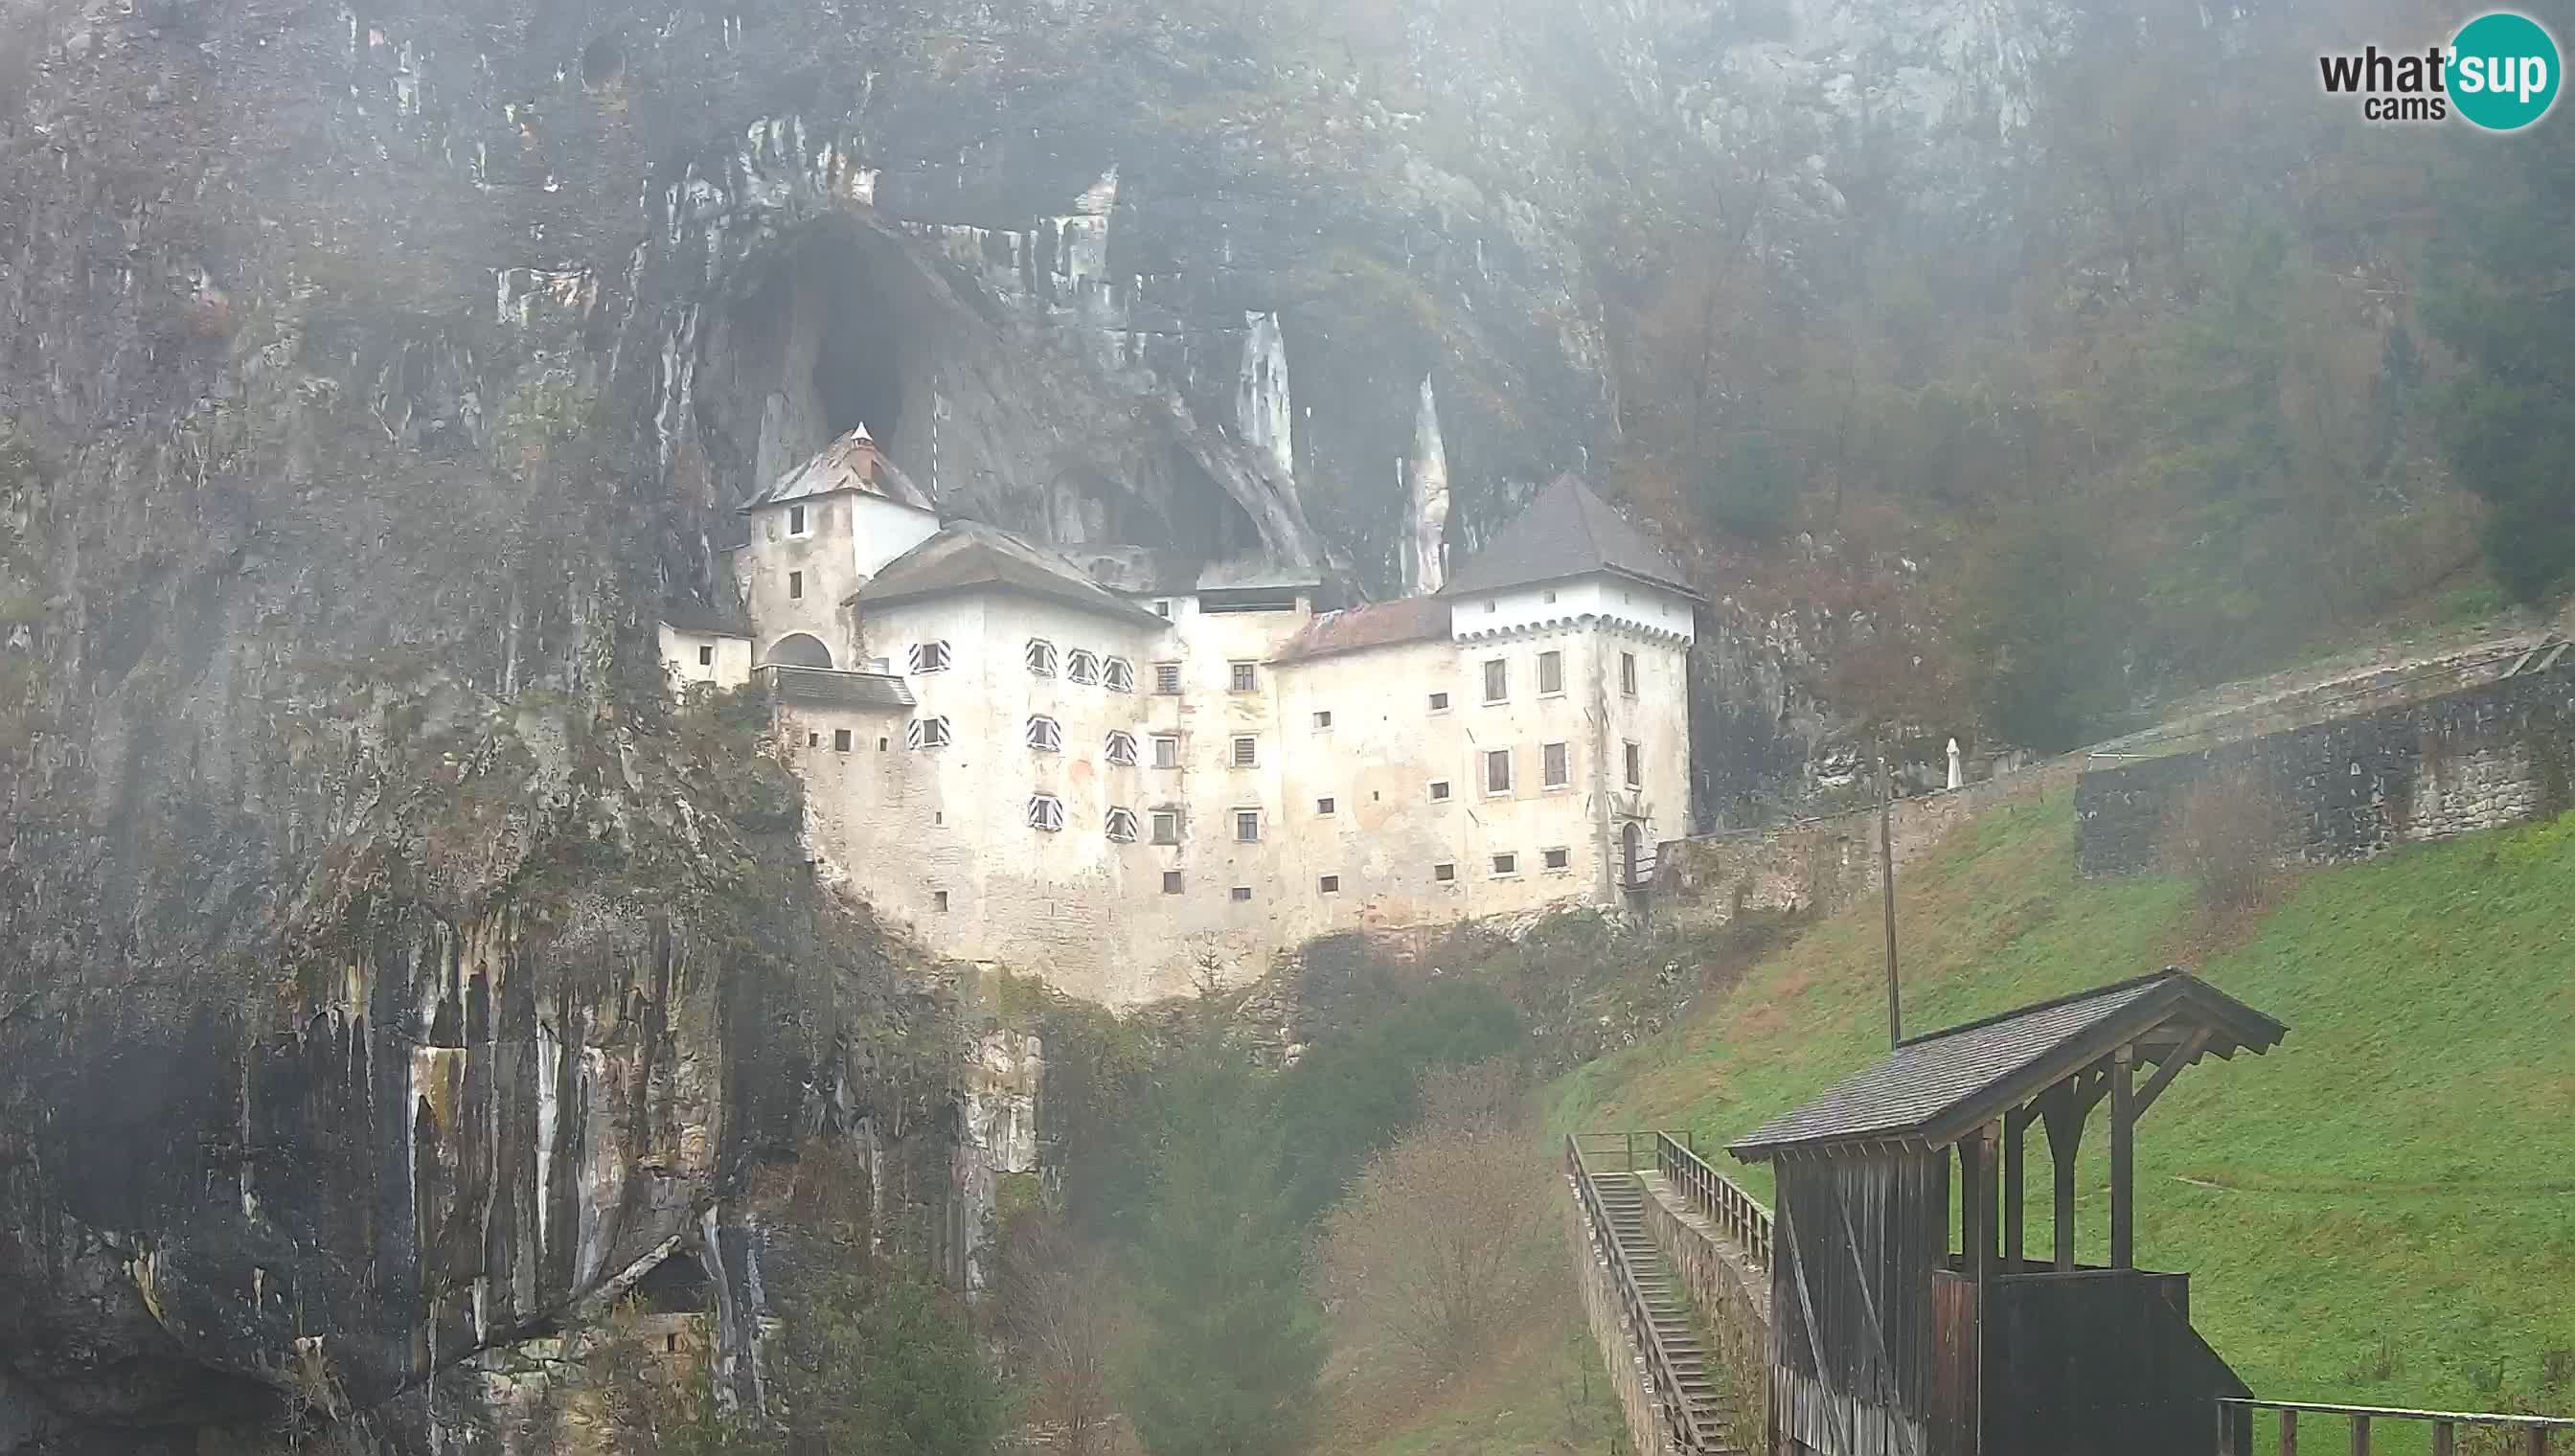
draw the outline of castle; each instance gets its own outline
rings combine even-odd
[[[1274,951],[1328,932],[1435,925],[1575,903],[1611,904],[1636,883],[1657,842],[1687,833],[1687,658],[1698,600],[1669,560],[1578,480],[1559,478],[1433,596],[1317,613],[1318,574],[1255,560],[1176,568],[1140,548],[1048,549],[974,521],[946,522],[861,429],[742,507],[750,532],[732,562],[747,621],[680,609],[662,618],[662,655],[676,683],[767,687],[785,753],[807,784],[812,850],[824,872],[860,885],[876,911],[945,955],[1009,961],[1072,993],[1120,1006],[1189,991],[1202,964],[1257,974]]]

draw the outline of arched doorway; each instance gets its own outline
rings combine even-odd
[[[1621,831],[1621,886],[1631,893],[1642,891],[1644,887],[1641,861],[1642,839],[1641,826],[1631,819],[1623,825]]]
[[[799,633],[783,638],[770,648],[764,658],[764,665],[784,665],[828,670],[834,666],[830,651],[821,641],[808,634]]]

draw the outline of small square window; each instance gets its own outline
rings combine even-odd
[[[1162,876],[1162,891],[1167,894],[1178,894],[1184,891],[1184,879],[1183,872],[1179,870],[1165,870]]]
[[[1099,683],[1101,670],[1100,660],[1097,655],[1086,650],[1071,651],[1066,660],[1066,675],[1070,681],[1078,685],[1095,686]]]
[[[1431,782],[1429,786],[1429,797],[1434,801],[1446,800],[1450,795],[1450,783],[1445,780],[1437,780]]]
[[[1507,700],[1507,665],[1504,659],[1493,659],[1483,662],[1482,669],[1483,700],[1488,704]]]
[[[1027,814],[1029,826],[1052,832],[1060,831],[1065,827],[1066,817],[1061,799],[1049,794],[1036,794],[1030,799]]]
[[[1168,599],[1159,599],[1153,604],[1156,615],[1168,619],[1172,617],[1172,602]]]
[[[791,599],[801,599],[805,596],[804,573],[800,571],[794,571],[789,574],[789,595]]]
[[[1641,744],[1633,741],[1625,741],[1623,747],[1625,785],[1631,788],[1641,787],[1642,777]]]
[[[913,719],[907,726],[908,747],[915,750],[948,746],[951,740],[950,723],[946,718]]]
[[[1543,867],[1550,870],[1563,870],[1569,868],[1570,858],[1568,848],[1559,847],[1542,850]]]
[[[880,736],[879,741],[879,751],[886,751],[890,745],[890,738],[887,736]]]
[[[1557,600],[1557,592],[1551,588],[1542,592],[1542,600],[1544,604],[1549,605],[1555,604]]]
[[[1632,653],[1622,652],[1620,656],[1620,688],[1623,696],[1634,697],[1638,694],[1636,658]]]
[[[1543,782],[1546,787],[1563,787],[1569,784],[1569,759],[1568,744],[1561,742],[1543,744],[1542,751]]]
[[[1252,735],[1239,735],[1233,738],[1231,760],[1234,767],[1257,767],[1258,759],[1257,737]]]
[[[851,751],[854,745],[853,732],[850,728],[835,729],[834,740],[834,747],[836,751],[845,752]]]
[[[1261,817],[1258,810],[1246,809],[1236,811],[1237,842],[1258,842],[1261,836]]]
[[[1497,613],[1498,607],[1497,599],[1488,599],[1483,605],[1484,614],[1491,615]]]
[[[1249,902],[1254,895],[1250,886],[1235,886],[1231,892],[1231,898],[1236,902]]]
[[[1335,799],[1327,796],[1316,799],[1316,812],[1318,816],[1332,816],[1335,812]]]
[[[713,647],[701,645],[698,650],[698,659],[700,666],[712,666],[714,662],[715,651]]]
[[[1494,749],[1485,752],[1485,791],[1490,794],[1506,794],[1512,790],[1512,774],[1511,751],[1507,749]]]
[[[1111,657],[1103,663],[1104,686],[1114,693],[1130,693],[1134,692],[1134,674],[1132,665],[1125,658]]]
[[[1033,639],[1028,642],[1025,654],[1025,662],[1028,670],[1034,677],[1054,677],[1057,671],[1058,659],[1057,649],[1052,643],[1044,639]]]
[[[791,536],[803,536],[805,532],[805,508],[801,506],[789,506],[787,510],[787,534]]]
[[[1230,665],[1230,690],[1235,693],[1251,693],[1257,691],[1257,664],[1250,662],[1235,662]]]
[[[678,1352],[678,1336],[676,1332],[672,1332],[665,1335],[665,1353],[674,1353]]]
[[[1497,876],[1509,876],[1517,873],[1516,853],[1499,853],[1491,856],[1492,873]]]
[[[1181,766],[1180,748],[1181,740],[1177,735],[1158,735],[1153,738],[1154,750],[1154,766],[1161,769],[1173,769]]]
[[[1136,815],[1132,809],[1124,806],[1113,806],[1108,812],[1105,822],[1105,831],[1108,839],[1116,843],[1126,844],[1136,842],[1138,825]]]
[[[1159,845],[1176,845],[1180,843],[1181,813],[1176,809],[1156,809],[1151,813],[1152,831],[1152,842]]]
[[[913,675],[948,671],[951,666],[951,645],[945,641],[912,644],[908,653],[908,668]]]
[[[1449,707],[1449,694],[1443,692],[1428,694],[1428,710],[1433,713],[1445,713]]]
[[[1135,766],[1138,761],[1138,751],[1136,738],[1132,733],[1113,729],[1106,735],[1105,750],[1108,763],[1119,766]]]
[[[1328,711],[1318,711],[1313,714],[1313,727],[1318,729],[1327,729],[1332,727],[1332,714]]]
[[[819,731],[809,731],[808,740],[809,747],[819,747],[821,743],[821,735]]]
[[[1434,864],[1433,869],[1434,880],[1438,882],[1453,882],[1456,876],[1456,865],[1452,862],[1443,862]]]
[[[1559,650],[1540,653],[1538,660],[1538,690],[1541,696],[1561,695],[1564,691],[1562,654]]]
[[[1319,877],[1318,884],[1319,893],[1330,894],[1337,893],[1340,888],[1340,881],[1338,875],[1324,875]]]
[[[1155,693],[1165,696],[1178,696],[1182,691],[1182,665],[1178,663],[1157,663],[1155,667]]]
[[[950,911],[950,892],[945,889],[934,891],[934,904],[937,911],[944,913]]]

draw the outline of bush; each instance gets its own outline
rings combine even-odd
[[[2192,882],[2204,906],[2212,910],[2242,908],[2268,900],[2278,883],[2289,844],[2286,814],[2268,790],[2245,775],[2231,774],[2193,784],[2167,812],[2160,853],[2166,870]]]

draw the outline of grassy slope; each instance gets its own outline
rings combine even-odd
[[[2073,878],[2071,805],[2062,797],[1973,823],[1903,880],[1899,899],[1909,1030],[1928,1029],[2180,961],[2290,1025],[2288,1041],[2268,1056],[2205,1063],[2179,1078],[2140,1126],[2139,1261],[2194,1274],[2194,1321],[2258,1392],[2288,1398],[2480,1408],[2534,1387],[2543,1350],[2575,1348],[2575,816],[2308,875],[2266,914],[2236,927],[2205,927],[2182,885],[2154,878],[2088,883]],[[1811,1094],[1883,1051],[1882,930],[1873,901],[1823,923],[1660,1039],[1566,1078],[1552,1114],[1561,1127],[1684,1126],[1718,1141]],[[2105,1143],[2096,1113],[2081,1168],[2080,1247],[2093,1260],[2106,1246]],[[2045,1248],[2047,1156],[2032,1133],[2030,1247]],[[1721,1159],[1761,1190],[1767,1177]]]

